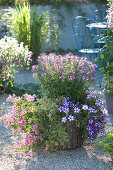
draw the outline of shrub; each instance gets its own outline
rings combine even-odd
[[[30,62],[31,62],[31,58],[32,52],[29,51],[27,46],[24,47],[23,44],[24,43],[18,44],[18,41],[11,37],[5,37],[0,40],[0,87],[5,90],[9,90],[10,92],[10,88],[13,86],[14,80],[13,72],[14,73],[15,73],[14,66],[20,66],[22,67],[29,66]]]
[[[41,83],[42,87],[42,91],[44,90],[46,93],[46,95],[52,98],[62,96],[67,97],[67,96],[73,101],[79,102],[83,100],[84,100],[84,91],[89,88],[90,83],[96,78],[93,76],[95,69],[96,65],[89,61],[84,57],[77,57],[70,53],[64,56],[58,55],[58,56],[53,53],[49,54],[50,55],[43,54],[38,57],[39,64],[32,67],[33,72],[34,70],[34,75],[38,83],[42,82]]]
[[[106,136],[106,137],[98,143],[99,147],[103,149],[105,151],[113,154],[113,133],[111,132],[107,135]]]
[[[54,100],[49,99],[46,97],[44,97],[35,101],[35,97],[30,95],[24,94],[22,97],[10,96],[7,98],[7,102],[12,100],[13,104],[12,113],[5,114],[5,115],[0,118],[0,120],[4,122],[5,127],[10,127],[12,131],[13,134],[19,134],[21,137],[21,139],[18,139],[18,142],[14,143],[16,147],[23,148],[27,151],[28,150],[32,147],[35,149],[36,145],[37,146],[43,145],[50,148],[51,149],[56,148],[56,149],[60,148],[65,145],[66,141],[67,143],[68,136],[66,133],[63,125],[59,118],[58,111],[58,106],[59,102],[58,99],[53,101]]]

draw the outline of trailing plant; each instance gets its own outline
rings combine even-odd
[[[22,67],[29,66],[31,61],[32,52],[29,51],[27,46],[24,47],[22,41],[19,45],[18,42],[15,38],[9,37],[5,37],[0,40],[0,89],[1,87],[0,92],[3,90],[10,91],[12,86],[13,86],[14,82],[14,75],[15,71],[14,66],[20,66]]]
[[[61,121],[65,124],[72,122],[76,122],[77,126],[81,128],[82,130],[84,139],[94,140],[97,136],[99,132],[104,133],[105,129],[105,126],[108,120],[108,115],[107,111],[104,107],[104,103],[103,100],[99,99],[98,94],[94,92],[88,91],[86,91],[86,99],[83,100],[85,101],[80,102],[76,102],[76,103],[71,101],[68,97],[63,99],[62,102],[62,106],[59,107],[59,111],[62,116]]]

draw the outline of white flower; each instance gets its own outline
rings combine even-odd
[[[82,108],[84,110],[88,110],[88,106],[87,105],[83,105]]]

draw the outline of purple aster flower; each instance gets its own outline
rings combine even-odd
[[[87,105],[83,105],[82,108],[84,110],[88,110],[88,106]]]
[[[64,107],[63,110],[64,113],[68,114],[69,112],[69,108],[68,107]]]
[[[103,133],[105,132],[105,129],[104,128],[100,128],[100,132]]]
[[[91,113],[97,113],[97,110],[96,110],[91,107],[89,109],[90,114]]]
[[[98,106],[103,106],[104,105],[104,101],[102,100],[96,100],[96,101],[95,105]]]
[[[73,103],[71,101],[69,102],[70,106],[70,107],[75,108],[77,105]]]
[[[88,122],[90,124],[92,124],[94,122],[92,118],[90,118]]]
[[[65,118],[64,116],[62,119],[62,123],[63,121],[65,123],[67,120],[66,116]]]
[[[93,116],[96,121],[98,118],[98,117],[99,116],[95,115]]]
[[[69,121],[73,121],[77,118],[75,116],[69,115],[68,119]]]
[[[76,114],[80,112],[80,109],[77,107],[74,108],[74,113]]]

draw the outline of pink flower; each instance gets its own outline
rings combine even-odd
[[[20,145],[20,141],[18,140],[17,139],[14,143],[14,147],[16,148]]]
[[[34,125],[33,126],[33,130],[37,135],[38,133],[38,125],[36,124]]]
[[[12,100],[12,96],[10,94],[8,98],[7,96],[6,102],[11,102]]]
[[[41,137],[40,136],[40,141],[43,142],[45,140]]]
[[[35,99],[35,97],[27,94],[25,94],[24,97],[27,101],[34,101]]]

